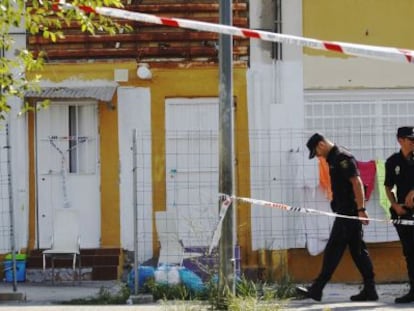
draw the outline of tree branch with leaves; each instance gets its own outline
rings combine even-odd
[[[0,34],[1,38],[0,45],[0,118],[4,119],[11,107],[8,103],[10,97],[17,97],[22,99],[22,111],[30,110],[30,105],[24,101],[25,94],[28,90],[40,91],[39,82],[41,78],[41,72],[44,67],[46,54],[42,53],[34,55],[26,48],[16,48],[15,35],[20,34],[34,35],[39,34],[53,42],[65,39],[63,27],[75,24],[81,31],[93,35],[97,32],[104,32],[113,35],[131,30],[130,26],[120,24],[108,17],[102,16],[94,13],[93,9],[102,6],[120,8],[124,7],[121,0],[78,0],[68,1],[72,8],[68,10],[67,6],[61,6],[61,2],[54,0],[34,0],[30,1],[22,0],[2,0],[0,4]],[[88,7],[92,9],[87,11],[77,8]],[[28,75],[34,72],[38,74]]]

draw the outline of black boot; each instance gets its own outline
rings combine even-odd
[[[361,293],[351,296],[350,299],[352,301],[377,301],[378,299],[378,295],[375,287],[375,283],[372,281],[368,281],[364,282],[364,288],[359,292]]]
[[[395,303],[407,303],[414,302],[414,281],[412,280],[410,280],[410,289],[408,293],[402,296],[395,299]]]
[[[408,293],[402,296],[395,299],[395,303],[407,303],[414,302],[414,290],[411,289]]]
[[[296,291],[298,298],[310,298],[317,301],[321,301],[322,295],[322,287],[317,285],[315,283],[308,287],[296,287]]]
[[[353,301],[377,301],[378,299],[378,295],[375,289],[375,288],[372,290],[368,290],[365,288],[363,288],[359,293],[350,297],[350,300]]]

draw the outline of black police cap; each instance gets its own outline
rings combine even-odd
[[[397,133],[397,137],[400,138],[414,138],[414,127],[410,126],[406,126],[398,128]]]
[[[316,153],[316,147],[320,141],[324,140],[324,136],[318,133],[314,133],[309,139],[306,145],[310,152],[309,155],[309,159],[311,159],[315,157]]]

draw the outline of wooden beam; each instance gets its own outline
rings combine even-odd
[[[161,31],[155,32],[144,32],[115,35],[110,35],[106,34],[102,35],[74,34],[67,34],[64,39],[53,42],[40,36],[29,36],[29,45],[48,45],[52,46],[60,44],[79,43],[83,43],[87,42],[90,43],[125,42],[135,42],[139,43],[148,42],[166,42],[175,41],[179,42],[194,41],[203,41],[218,40],[218,34],[208,32],[186,31],[177,32]],[[241,37],[234,37],[234,40],[241,41],[249,40]]]
[[[137,59],[146,58],[161,58],[170,57],[193,58],[212,57],[216,57],[218,53],[217,49],[213,47],[143,47],[141,48],[121,48],[117,49],[113,48],[105,49],[100,48],[86,49],[81,48],[75,49],[51,49],[47,51],[47,60],[85,58],[139,58]],[[247,55],[248,50],[248,46],[239,46],[234,48],[234,56],[242,56]],[[33,52],[37,57],[39,50],[34,50]]]
[[[177,3],[173,4],[169,3],[159,4],[149,4],[127,5],[126,8],[127,10],[131,11],[161,14],[161,13],[184,12],[186,13],[198,11],[199,12],[218,12],[219,8],[219,3]],[[233,11],[247,11],[247,3],[233,3],[232,7]]]

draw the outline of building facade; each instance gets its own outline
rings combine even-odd
[[[112,36],[104,34],[86,35],[72,27],[66,28],[67,38],[56,45],[39,36],[28,37],[28,46],[35,53],[46,51],[49,58],[42,76],[42,93],[27,95],[33,105],[46,98],[52,102],[49,108],[26,114],[27,141],[22,148],[28,155],[27,169],[19,176],[27,176],[28,185],[22,222],[20,248],[45,249],[50,244],[53,209],[73,206],[81,210],[82,249],[119,249],[129,251],[134,249],[134,208],[138,208],[138,228],[139,259],[143,262],[158,256],[159,248],[155,219],[156,212],[171,210],[176,212],[180,238],[185,245],[208,246],[217,219],[218,153],[217,145],[219,80],[217,34],[133,22],[133,32]],[[329,211],[329,201],[320,188],[320,171],[317,163],[306,159],[305,143],[308,135],[320,130],[352,150],[363,162],[383,160],[397,148],[393,133],[399,125],[411,124],[414,114],[412,69],[409,65],[305,49],[300,46],[234,38],[234,83],[235,187],[237,195]],[[399,0],[391,7],[386,0],[270,0],[258,2],[233,1],[233,25],[319,39],[396,47],[410,49],[411,1]],[[330,226],[329,218],[309,218],[279,210],[238,202],[236,224],[237,242],[240,248],[242,268],[252,276],[275,278],[288,274],[296,281],[310,281],[321,262],[321,254]],[[403,281],[406,273],[395,231],[389,224],[372,224],[365,230],[379,281]],[[154,14],[218,23],[218,1],[181,2],[168,0],[131,2],[125,9]],[[354,281],[359,277],[347,256],[333,278],[338,281]],[[372,217],[386,220],[387,214],[379,206],[379,187],[377,183],[368,205]],[[134,182],[134,170],[139,170],[138,180]],[[134,136],[139,147],[132,151]],[[134,158],[138,160],[137,168],[133,168]],[[305,264],[316,269],[303,269]]]

